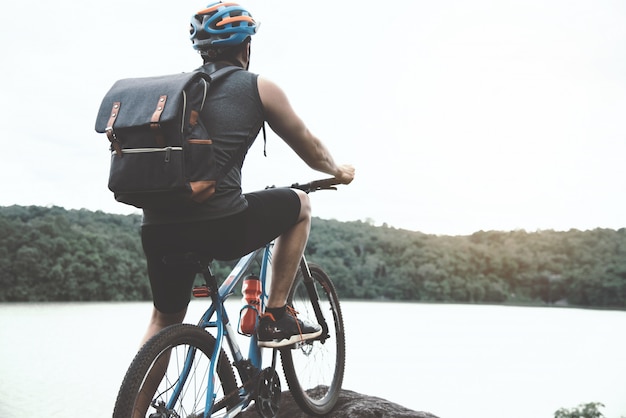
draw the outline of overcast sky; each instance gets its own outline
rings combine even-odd
[[[352,0],[333,2],[274,0],[241,1],[263,25],[254,37],[251,69],[283,86],[298,113],[333,152],[337,161],[355,164],[358,178],[342,191],[313,194],[314,215],[325,218],[361,220],[435,234],[470,234],[478,230],[626,228],[626,1],[518,0],[356,2]],[[0,205],[51,205],[130,214],[138,210],[115,202],[106,186],[109,161],[108,140],[93,129],[101,98],[116,79],[190,71],[201,64],[188,39],[188,17],[208,3],[199,1],[113,0],[103,3],[58,0],[54,2],[12,2],[0,16],[3,60],[0,90],[2,161],[0,165]],[[260,138],[251,150],[243,173],[246,192],[272,184],[282,185],[322,177],[308,169],[274,134],[269,134],[265,159]]]

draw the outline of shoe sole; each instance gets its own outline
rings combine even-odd
[[[288,339],[277,340],[265,341],[259,341],[257,345],[261,347],[274,348],[283,347],[295,344],[301,342],[313,339],[321,335],[322,331],[321,329],[313,333],[298,335],[293,336]]]

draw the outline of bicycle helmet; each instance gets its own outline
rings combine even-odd
[[[256,33],[259,25],[252,17],[248,11],[236,3],[219,1],[208,5],[205,9],[199,11],[191,18],[190,37],[193,44],[193,48],[201,53],[206,53],[210,50],[221,50],[225,48],[238,45],[245,41],[248,37]]]

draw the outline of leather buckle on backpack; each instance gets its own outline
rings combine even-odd
[[[123,155],[120,142],[118,140],[112,127],[106,129],[106,133],[107,137],[111,143],[112,148],[116,153],[119,157],[122,157]]]
[[[114,102],[112,108],[110,116],[105,130],[107,137],[111,143],[111,147],[116,153],[119,157],[123,156],[120,142],[119,142],[113,129],[113,126],[119,113],[121,106],[121,102]]]
[[[161,95],[157,103],[156,108],[151,118],[150,123],[151,128],[155,133],[157,145],[164,147],[165,145],[165,139],[161,132],[160,125],[160,119],[162,114],[164,110],[167,99],[167,95]]]

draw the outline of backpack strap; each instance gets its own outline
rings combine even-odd
[[[224,67],[217,69],[209,74],[210,82],[213,82],[229,74],[242,69],[243,68],[235,66],[229,65]]]
[[[215,62],[203,65],[195,70],[196,72],[200,72],[208,75],[211,82],[215,81],[220,78],[231,73],[239,70],[243,70],[243,68],[224,62]]]

